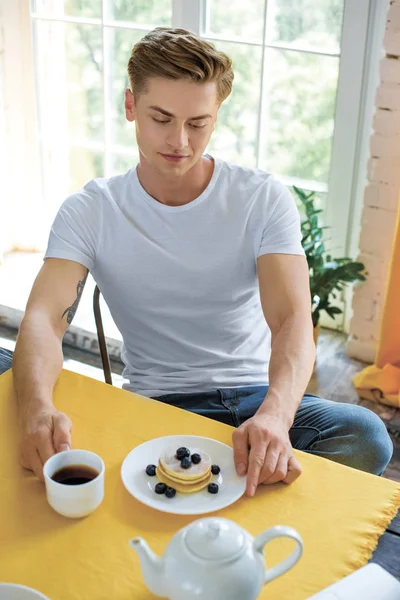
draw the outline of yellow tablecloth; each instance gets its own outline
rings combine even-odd
[[[221,424],[106,385],[75,373],[63,371],[55,391],[55,405],[69,414],[74,424],[73,447],[87,448],[101,455],[106,463],[105,500],[98,510],[86,519],[69,520],[58,515],[47,504],[44,485],[18,466],[18,432],[15,400],[10,372],[0,377],[0,581],[16,582],[36,588],[54,600],[148,600],[153,597],[144,587],[136,554],[128,547],[128,540],[135,535],[143,536],[155,552],[162,554],[168,542],[175,532],[197,517],[167,515],[142,505],[128,494],[120,479],[120,464],[131,449],[145,440],[169,434],[194,434],[208,436],[230,444],[232,428]],[[399,494],[400,486],[391,481],[362,473],[304,453],[297,453],[305,472],[291,487],[281,484],[260,487],[254,498],[244,497],[233,505],[219,512],[221,516],[234,520],[254,535],[276,524],[284,524],[297,528],[304,540],[304,555],[298,564],[288,573],[265,587],[260,597],[270,600],[304,600],[367,562],[380,536],[400,506]],[[281,559],[293,547],[288,539],[271,542],[267,550],[267,558],[270,566]]]

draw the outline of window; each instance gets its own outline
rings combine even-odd
[[[25,90],[25,95],[36,99],[42,180],[40,195],[40,221],[49,223],[65,197],[94,177],[111,175],[125,171],[137,163],[138,155],[133,125],[125,120],[123,103],[124,91],[128,84],[126,66],[132,46],[146,33],[157,26],[185,27],[211,41],[232,58],[235,75],[233,92],[221,108],[217,126],[207,150],[232,162],[271,171],[289,186],[293,184],[319,192],[326,222],[331,226],[332,250],[342,254],[346,249],[348,234],[347,223],[355,193],[355,175],[359,169],[357,162],[359,124],[363,117],[362,91],[368,66],[366,50],[368,27],[373,28],[371,7],[378,1],[340,0],[255,0],[245,3],[241,0],[72,0],[30,0],[30,16],[36,88]],[[37,227],[36,247],[44,249],[47,241],[48,227]],[[27,2],[19,0],[22,14],[27,11]],[[24,247],[24,238],[17,245]]]
[[[240,0],[208,0],[204,34],[233,58],[237,84],[231,97],[223,108],[223,116],[214,145],[233,160],[257,166],[290,180],[313,181],[312,187],[326,189],[328,181],[331,153],[343,14],[343,0],[335,0],[326,3],[310,0],[304,2],[281,0],[253,2],[251,15]]]
[[[171,26],[172,8],[170,0],[143,0],[135,2],[120,0],[103,3],[99,0],[32,0],[32,26],[36,73],[40,136],[44,173],[46,201],[50,209],[59,206],[61,200],[94,177],[109,176],[129,169],[138,161],[138,155],[134,133],[134,126],[125,120],[124,109],[124,90],[129,85],[126,69],[132,47],[148,30],[161,25]]]

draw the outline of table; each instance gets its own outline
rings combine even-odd
[[[391,523],[388,526],[386,530],[379,540],[378,545],[370,561],[379,564],[399,580],[400,580],[400,513],[398,513]]]
[[[121,462],[130,450],[147,439],[179,433],[203,435],[231,444],[231,427],[104,384],[72,372],[63,371],[55,389],[54,404],[69,414],[74,425],[73,447],[87,448],[101,455],[106,463],[105,499],[100,508],[87,519],[71,521],[56,514],[47,504],[43,484],[18,467],[18,431],[16,405],[10,372],[0,376],[0,575],[0,579],[19,583],[38,589],[54,600],[150,600],[151,596],[144,586],[137,558],[128,545],[128,540],[137,535],[143,536],[160,556],[174,533],[196,518],[160,513],[139,503],[124,489],[120,477]],[[244,497],[230,507],[215,513],[238,523],[253,535],[278,523],[295,527],[303,537],[305,549],[302,559],[289,573],[269,584],[259,597],[271,600],[304,600],[368,562],[379,537],[381,538],[373,559],[398,575],[398,547],[400,528],[398,519],[388,526],[400,507],[400,485],[308,454],[296,452],[304,470],[302,476],[292,485],[261,486],[253,499]],[[279,562],[292,548],[289,540],[278,540],[266,551],[269,565]]]

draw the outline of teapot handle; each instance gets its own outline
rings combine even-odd
[[[296,546],[292,553],[288,557],[278,564],[271,568],[265,570],[265,584],[282,575],[290,569],[297,563],[301,556],[303,551],[303,542],[299,533],[291,527],[279,525],[271,528],[265,531],[255,538],[253,542],[253,547],[256,552],[262,553],[266,544],[273,539],[281,537],[288,537],[296,541]]]

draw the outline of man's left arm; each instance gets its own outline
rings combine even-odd
[[[289,437],[289,430],[310,378],[315,358],[315,346],[313,341],[308,266],[304,256],[287,254],[266,254],[258,257],[258,273],[261,303],[266,320],[271,332],[271,353],[269,369],[269,390],[264,401],[255,415],[234,432],[233,439],[235,462],[238,472],[247,472],[247,494],[253,495],[259,483],[273,483],[280,480],[290,483],[301,474],[301,468],[293,453]]]

